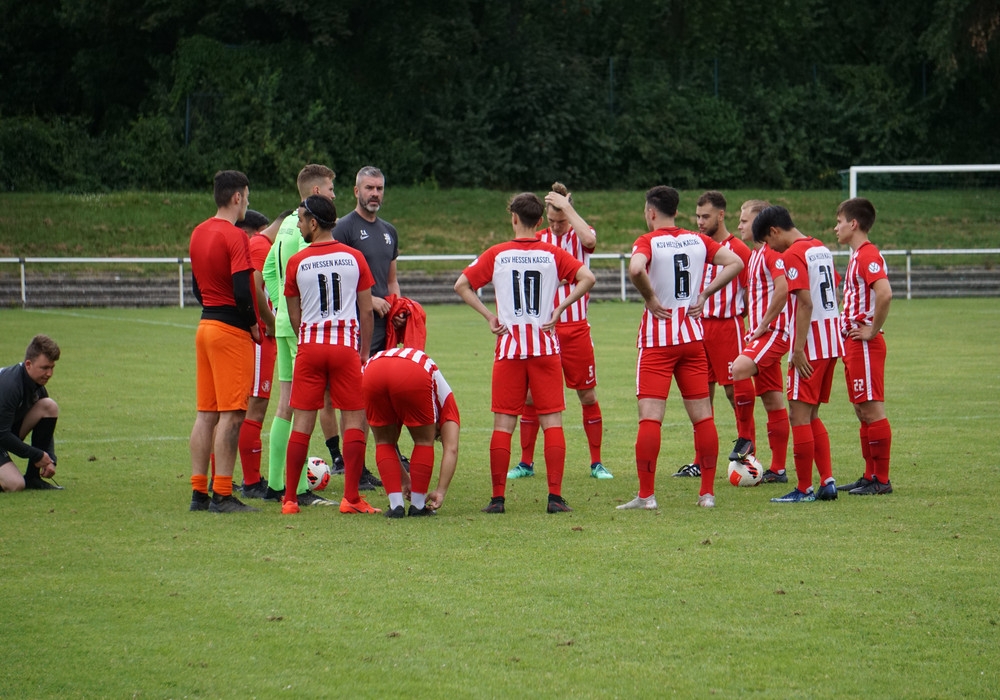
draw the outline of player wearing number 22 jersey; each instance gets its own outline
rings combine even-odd
[[[796,490],[774,502],[791,502],[837,499],[837,492],[832,473],[829,436],[818,414],[820,404],[828,402],[836,360],[842,354],[836,291],[837,279],[831,251],[819,241],[806,236],[796,229],[787,210],[777,205],[762,210],[753,223],[754,241],[766,243],[783,256],[788,293],[787,315],[791,346],[786,391],[788,400],[793,443],[793,454],[798,484]],[[819,495],[812,493],[812,465],[814,461],[820,476]]]
[[[541,200],[531,192],[514,196],[509,206],[516,239],[491,247],[470,264],[456,282],[456,292],[489,322],[492,332],[497,336],[492,381],[492,406],[494,426],[490,449],[492,499],[485,512],[504,513],[505,481],[510,461],[511,435],[523,410],[529,388],[544,436],[544,454],[549,492],[547,511],[552,513],[570,510],[560,495],[565,461],[565,441],[560,416],[565,407],[558,338],[554,330],[555,323],[562,313],[590,290],[594,283],[593,273],[569,253],[535,238],[535,229],[542,217],[543,207]],[[475,291],[492,282],[496,298],[496,315],[479,300]],[[561,280],[573,280],[577,285],[557,306],[554,299]]]

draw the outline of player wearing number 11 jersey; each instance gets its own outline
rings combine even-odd
[[[363,254],[333,240],[331,231],[336,221],[336,210],[332,201],[320,195],[313,195],[304,200],[298,210],[299,228],[308,246],[288,259],[284,291],[291,328],[298,329],[298,349],[294,366],[289,406],[294,410],[293,424],[286,454],[285,495],[282,512],[289,515],[299,512],[296,489],[306,457],[318,410],[324,407],[324,394],[328,388],[332,406],[341,410],[344,428],[345,487],[340,509],[342,513],[379,513],[359,496],[358,487],[365,455],[364,412],[365,406],[362,394],[362,363],[368,361],[373,324],[371,291],[374,281]]]
[[[483,512],[504,513],[505,478],[510,462],[512,435],[530,390],[544,437],[544,455],[549,493],[547,512],[556,513],[571,510],[561,496],[561,486],[565,462],[565,439],[560,416],[565,407],[558,338],[553,329],[561,314],[591,289],[595,280],[593,273],[569,253],[537,239],[535,230],[543,215],[543,203],[533,192],[514,196],[509,205],[515,240],[491,247],[470,264],[456,282],[455,289],[462,299],[485,318],[497,337],[492,382],[492,406],[494,425],[490,448],[492,499]],[[492,313],[477,296],[476,291],[491,282],[495,286],[496,314]],[[556,306],[555,299],[561,280],[572,280],[576,283],[571,293]]]
[[[798,486],[784,497],[772,499],[773,502],[794,502],[837,499],[837,491],[832,472],[829,436],[818,414],[820,404],[828,402],[836,360],[842,354],[836,291],[837,280],[831,252],[818,240],[805,236],[795,227],[788,210],[777,205],[763,209],[752,224],[755,242],[766,243],[783,256],[788,293],[787,314],[791,348],[786,386],[793,443],[793,454]],[[820,476],[820,489],[818,495],[812,491],[812,465],[814,460]]]

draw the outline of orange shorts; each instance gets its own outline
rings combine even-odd
[[[560,355],[531,356],[525,359],[510,359],[496,360],[493,365],[492,386],[492,412],[510,415],[520,415],[523,411],[526,397],[529,389],[538,414],[543,415],[565,411],[565,400]]]
[[[826,358],[809,361],[814,371],[808,379],[802,377],[792,364],[789,364],[787,376],[787,398],[816,406],[820,404],[829,402],[834,371],[838,358]]]
[[[732,372],[732,364],[736,357],[741,353],[743,348],[744,326],[742,317],[737,316],[732,318],[703,318],[702,322],[705,351],[708,361],[708,378],[710,383],[716,383],[723,386],[733,385]]]
[[[248,332],[219,321],[201,320],[197,328],[195,341],[196,357],[196,394],[197,410],[207,412],[246,411],[254,373],[254,342]]]
[[[362,367],[358,351],[348,346],[311,343],[299,344],[295,360],[289,407],[300,410],[318,410],[324,407],[324,393],[328,387],[333,407],[343,410],[363,410],[365,406],[362,394]]]
[[[367,366],[363,375],[362,384],[367,420],[371,426],[403,425],[411,427],[435,424],[435,402],[432,376],[422,366],[407,358],[383,356]]]
[[[595,357],[589,322],[584,321],[556,324],[555,328],[560,346],[561,363],[566,387],[576,390],[593,389],[596,385]]]
[[[664,347],[640,348],[637,363],[637,398],[642,399],[657,399],[666,400],[669,394],[671,379],[675,379],[684,399],[689,401],[709,397],[707,358],[701,340],[679,345]]]

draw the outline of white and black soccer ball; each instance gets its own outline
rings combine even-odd
[[[307,478],[311,491],[320,491],[326,488],[330,480],[330,467],[321,457],[309,457],[307,461]]]
[[[747,456],[744,460],[736,460],[730,461],[728,468],[728,480],[733,486],[748,487],[756,486],[761,482],[765,468],[753,454]]]

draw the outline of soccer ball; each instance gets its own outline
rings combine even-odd
[[[325,489],[330,480],[330,469],[328,464],[320,457],[310,457],[307,461],[307,478],[311,490],[318,491]]]
[[[728,478],[730,483],[734,486],[738,486],[749,487],[758,485],[761,481],[765,469],[762,464],[758,461],[754,455],[749,455],[743,460],[734,460],[729,463],[728,470]]]

